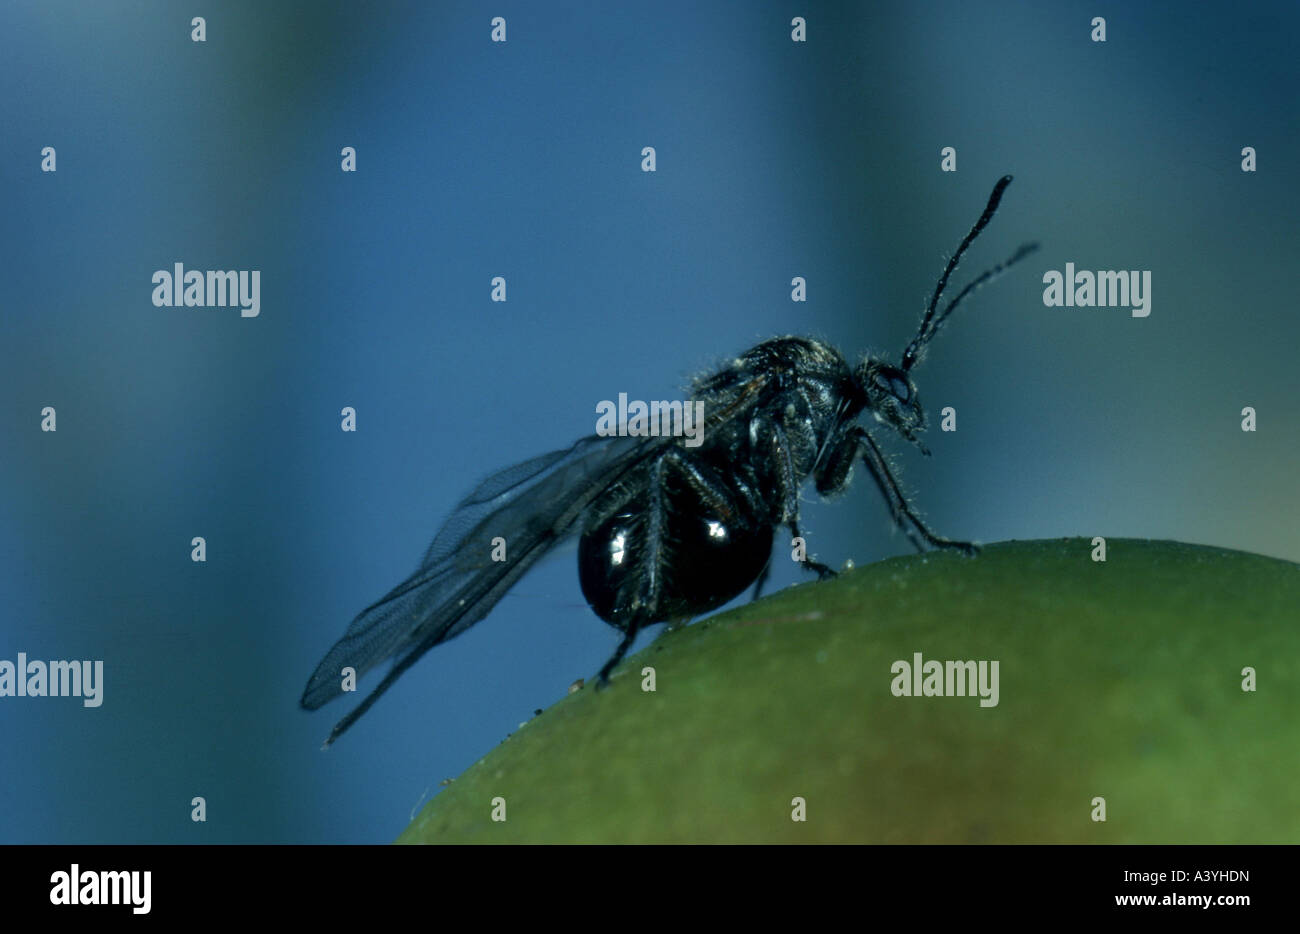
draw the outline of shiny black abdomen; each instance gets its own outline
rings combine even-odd
[[[703,496],[686,484],[670,486],[662,519],[664,525],[656,561],[649,546],[651,497],[648,487],[627,499],[606,519],[582,535],[579,545],[579,575],[583,594],[595,613],[610,624],[624,630],[633,616],[641,613],[640,625],[694,616],[713,610],[739,595],[756,580],[770,558],[775,526],[730,487],[725,501]],[[643,606],[642,599],[647,593],[654,606]]]

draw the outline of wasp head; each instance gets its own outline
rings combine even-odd
[[[925,417],[915,385],[906,371],[885,361],[869,357],[858,366],[855,378],[867,399],[867,409],[881,423],[892,427],[908,440],[919,445],[915,432],[925,429]]]

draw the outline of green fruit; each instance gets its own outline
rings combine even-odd
[[[662,636],[618,667],[607,690],[582,689],[534,718],[428,803],[397,842],[664,842],[1297,843],[1300,835],[1300,565],[1240,552],[1161,541],[1110,539],[1105,562],[1093,561],[1090,539],[991,544],[974,559],[946,552],[890,559],[825,582],[799,586]],[[923,659],[998,661],[997,706],[971,696],[894,696],[892,664]],[[642,691],[642,668],[653,665],[656,691]],[[494,798],[504,798],[506,821],[492,821]],[[796,796],[805,801],[806,821],[791,820]],[[1255,671],[1257,690],[1243,690],[1246,667]],[[1094,820],[1095,798],[1104,798],[1105,821]]]

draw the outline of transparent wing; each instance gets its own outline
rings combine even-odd
[[[534,563],[577,528],[584,511],[610,486],[674,439],[669,438],[591,437],[581,440],[567,450],[551,452],[491,475],[460,503],[436,535],[415,574],[358,615],[316,668],[303,693],[300,705],[313,711],[341,693],[341,669],[352,666],[359,677],[386,659],[397,657],[392,670],[366,699],[334,728],[326,745],[348,728],[406,669],[431,648],[463,632],[484,616]],[[492,540],[499,536],[505,540],[507,561],[491,561]]]

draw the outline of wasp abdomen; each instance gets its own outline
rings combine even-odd
[[[579,545],[579,577],[584,596],[599,618],[624,630],[635,616],[639,625],[698,615],[716,609],[744,591],[760,574],[770,558],[774,530],[772,524],[751,513],[741,496],[728,503],[710,502],[688,486],[676,492],[672,508],[660,512],[665,527],[657,545],[658,555],[652,554],[649,540],[652,506],[647,495],[634,496],[608,518],[582,535]]]

